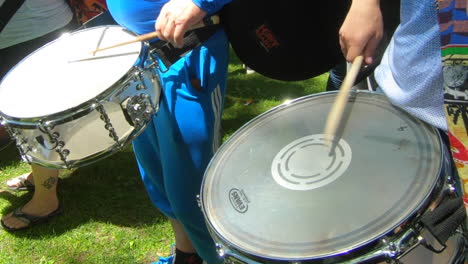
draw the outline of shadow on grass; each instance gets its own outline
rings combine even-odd
[[[10,144],[9,146],[4,149],[0,151],[0,169],[4,167],[11,166],[16,164],[21,161],[21,159],[18,151],[15,145],[16,144]]]
[[[276,106],[278,102],[282,102],[302,97],[323,91],[324,83],[324,79],[316,78],[307,80],[306,82],[284,82],[266,78],[258,74],[248,75],[242,74],[238,76],[231,76],[228,81],[228,90],[225,103],[225,113],[229,113],[223,119],[222,125],[225,133],[232,133],[244,124],[268,110]]]
[[[27,237],[33,239],[38,239],[47,236],[56,236],[90,222],[99,222],[126,227],[142,227],[166,220],[164,216],[153,206],[147,194],[139,174],[133,153],[130,147],[127,148],[105,159],[84,167],[81,167],[70,173],[66,173],[61,178],[59,186],[59,197],[65,213],[52,219],[47,223],[39,225],[27,230],[13,233],[19,237]],[[3,210],[2,214],[6,214],[14,209],[23,205],[32,198],[32,192],[17,196],[9,192],[0,192],[0,197],[9,201],[11,205]]]
[[[255,117],[276,105],[263,102],[265,101],[272,101],[281,102],[325,91],[326,82],[328,75],[320,76],[302,81],[280,81],[263,76],[257,73],[247,75],[242,67],[242,63],[233,50],[234,49],[230,49],[230,64],[232,67],[228,76],[227,93],[225,104],[225,113],[235,112],[234,116],[230,114],[223,116],[223,128],[225,133],[231,133],[250,120]]]

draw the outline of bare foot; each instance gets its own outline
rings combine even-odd
[[[26,173],[11,179],[6,182],[7,186],[10,190],[26,190],[30,189],[30,190],[34,189],[34,184],[33,173],[31,172],[27,172],[29,173]]]

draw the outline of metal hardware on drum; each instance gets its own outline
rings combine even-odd
[[[9,134],[11,138],[15,140],[15,144],[23,160],[24,161],[29,163],[31,162],[30,158],[26,155],[29,151],[32,151],[32,148],[28,145],[27,144],[27,138],[23,136],[20,130],[15,129],[11,128],[4,118],[0,116],[0,123],[6,130]]]
[[[110,119],[101,103],[98,101],[96,101],[94,107],[100,114],[100,119],[105,122],[105,126],[104,124],[105,129],[109,131],[109,137],[113,139],[117,144],[120,148],[122,145],[122,144],[119,140],[119,138],[110,120]]]
[[[39,131],[40,131],[48,136],[48,143],[50,144],[45,144],[45,141],[44,141],[42,136],[40,136],[36,137],[36,139],[39,143],[41,145],[47,149],[50,150],[55,150],[55,152],[59,154],[60,159],[68,168],[69,164],[67,160],[67,156],[71,153],[69,149],[64,149],[65,143],[64,141],[59,140],[60,134],[59,132],[52,132],[52,129],[54,129],[54,126],[47,124],[41,120],[40,122],[39,120],[38,127]]]
[[[145,94],[141,94],[138,96],[133,96],[125,100],[121,105],[126,108],[126,113],[129,118],[127,121],[131,124],[136,127],[140,127],[145,123],[149,121],[152,115],[156,110],[148,96]]]
[[[155,66],[161,73],[165,73],[170,70],[169,69],[168,67],[165,67],[165,69],[162,68],[161,65],[160,65],[155,57],[152,57],[156,55],[155,49],[154,49],[150,52],[149,56],[153,62],[154,63],[149,66]]]

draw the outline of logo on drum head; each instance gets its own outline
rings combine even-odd
[[[347,142],[342,139],[339,140],[334,150],[334,153],[330,154],[329,147],[323,134],[311,135],[297,139],[282,148],[272,161],[271,168],[271,172],[274,179],[278,184],[286,188],[294,190],[310,190],[324,186],[338,179],[346,170],[350,164],[352,156],[352,152],[350,147]]]
[[[229,199],[234,209],[240,213],[244,213],[247,212],[248,208],[248,202],[249,202],[246,196],[243,191],[235,188],[234,188],[229,191]]]

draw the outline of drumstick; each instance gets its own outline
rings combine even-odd
[[[90,53],[94,56],[97,52],[106,50],[121,46],[152,39],[157,38],[158,36],[157,32],[151,32],[141,35],[137,36],[135,39],[128,41],[123,42],[113,45],[101,48],[98,48]],[[219,24],[219,17],[218,15],[215,15],[205,18],[200,22],[190,27],[190,30],[210,25]]]
[[[361,67],[363,60],[363,56],[357,56],[353,61],[352,65],[349,71],[348,71],[339,91],[334,103],[328,115],[324,131],[326,141],[331,150],[332,143],[335,137],[336,132],[340,124],[343,112],[345,107],[348,100],[349,93],[355,81]]]

